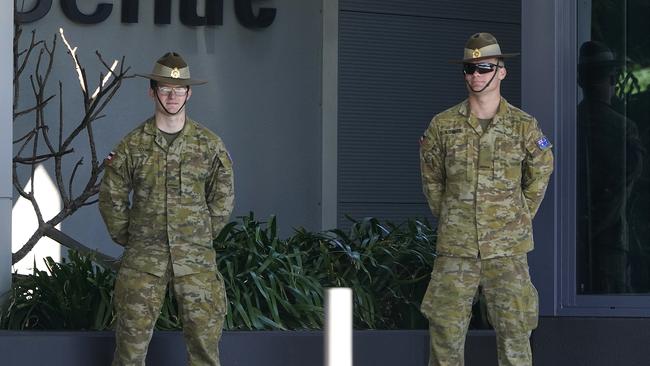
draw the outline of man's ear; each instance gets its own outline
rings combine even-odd
[[[148,94],[153,100],[155,97],[154,92],[152,88],[148,88]]]
[[[504,80],[507,75],[507,71],[505,67],[500,67],[498,71],[500,72],[498,74],[499,80]]]

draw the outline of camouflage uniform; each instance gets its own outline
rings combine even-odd
[[[550,144],[538,127],[535,118],[509,104],[502,97],[498,110],[485,132],[476,117],[470,112],[467,100],[435,116],[423,137],[420,151],[423,189],[433,214],[438,218],[438,253],[428,289],[423,300],[421,310],[430,321],[431,341],[430,365],[463,365],[463,347],[471,312],[472,301],[478,286],[482,286],[487,300],[490,319],[496,331],[500,365],[528,365],[532,364],[529,340],[530,331],[537,326],[537,293],[530,280],[525,254],[534,248],[531,221],[537,211],[545,192],[553,167],[553,157]]]
[[[166,286],[170,282],[179,304],[187,346],[190,365],[218,365],[218,343],[226,310],[226,301],[223,280],[216,267],[216,255],[211,243],[230,217],[234,198],[232,162],[220,138],[187,117],[183,130],[170,145],[151,118],[127,135],[120,143],[108,161],[99,196],[99,208],[110,234],[115,241],[126,246],[115,287],[115,304],[117,313],[115,365],[143,365],[151,335],[165,295]]]
[[[577,219],[576,246],[578,261],[583,263],[578,272],[579,294],[627,293],[633,290],[632,272],[635,266],[634,244],[638,226],[634,222],[646,222],[647,200],[643,199],[647,189],[643,189],[643,167],[645,151],[636,123],[617,111],[610,101],[615,103],[616,98],[605,98],[612,93],[611,81],[619,78],[625,60],[618,60],[607,45],[597,41],[586,41],[580,46],[578,68],[578,83],[582,89],[584,98],[579,104],[577,110],[577,128],[576,149],[578,154],[576,172],[577,186],[581,188],[577,193],[576,208]],[[636,208],[643,208],[640,213]]]
[[[635,122],[618,113],[608,105],[598,100],[586,98],[578,106],[578,121],[577,148],[579,156],[577,164],[577,186],[583,188],[578,192],[577,209],[577,253],[587,265],[582,266],[580,278],[581,287],[579,291],[583,293],[628,293],[632,288],[629,270],[631,261],[630,214],[635,183],[639,182],[642,169],[644,151]]]

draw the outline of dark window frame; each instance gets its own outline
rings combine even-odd
[[[557,70],[556,79],[557,125],[558,129],[556,147],[556,203],[556,241],[559,249],[556,263],[557,279],[557,291],[556,314],[562,316],[634,317],[650,317],[650,294],[592,295],[577,295],[576,250],[576,193],[578,188],[576,184],[576,140],[577,98],[577,27],[577,2],[568,1],[566,2],[556,2],[556,54]]]

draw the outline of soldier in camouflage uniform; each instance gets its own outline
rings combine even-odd
[[[227,306],[223,280],[216,267],[216,257],[212,242],[226,223],[232,211],[234,198],[232,161],[224,145],[218,136],[186,116],[185,105],[192,93],[190,86],[205,83],[190,77],[189,67],[177,53],[167,53],[156,62],[152,74],[139,75],[150,79],[150,93],[155,105],[155,114],[127,135],[106,159],[106,169],[99,195],[99,208],[111,236],[118,243],[124,246],[125,250],[116,282],[114,299],[117,316],[114,366],[129,366],[144,365],[149,342],[165,296],[167,285],[171,287],[178,302],[190,365],[220,365],[218,347]]]
[[[421,140],[420,154],[423,189],[433,214],[438,220],[438,253],[429,284],[420,308],[430,322],[430,366],[460,366],[464,364],[464,345],[474,297],[480,286],[486,298],[489,318],[496,331],[499,366],[521,366],[533,364],[529,340],[531,332],[537,325],[538,309],[537,293],[530,280],[526,253],[533,249],[532,220],[543,198],[553,167],[553,157],[550,144],[533,117],[508,103],[500,94],[500,83],[507,76],[503,59],[517,54],[502,54],[496,39],[488,33],[478,33],[471,36],[466,45],[462,65],[469,96],[467,100],[435,116]]]

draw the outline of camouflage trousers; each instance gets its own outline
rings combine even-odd
[[[114,305],[117,314],[116,329],[116,348],[112,366],[144,366],[147,351],[165,296],[168,284],[172,288],[179,307],[179,311],[183,326],[189,365],[220,366],[218,344],[220,339],[227,306],[224,283],[220,274],[213,272],[197,273],[174,278],[170,262],[164,276],[160,277],[144,272],[124,267],[120,268],[115,285]]]
[[[465,340],[470,320],[473,300],[480,285],[487,301],[488,317],[496,332],[499,366],[523,366],[532,365],[532,356],[529,339],[532,331],[537,326],[538,314],[538,295],[530,279],[526,254],[514,256],[490,259],[449,257],[441,256],[435,259],[431,279],[421,305],[421,311],[429,321],[430,339],[430,355],[429,366],[463,366]]]

